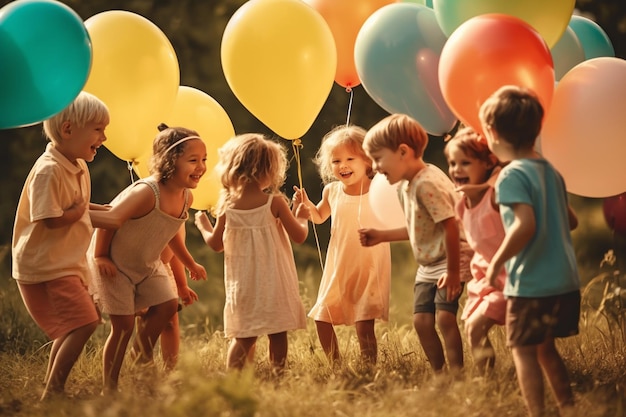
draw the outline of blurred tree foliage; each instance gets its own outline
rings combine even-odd
[[[246,0],[63,0],[85,20],[100,12],[118,9],[131,11],[146,17],[160,28],[172,43],[178,57],[181,74],[181,84],[202,90],[217,100],[228,113],[237,133],[260,132],[275,136],[269,129],[247,111],[232,93],[223,75],[220,59],[221,35],[231,16]],[[347,121],[368,128],[388,114],[369,98],[362,86],[355,88],[351,106],[351,95],[336,84],[312,127],[302,139],[304,147],[301,152],[303,182],[313,200],[318,200],[321,190],[321,182],[311,160],[324,134],[332,128]],[[39,124],[30,127],[0,131],[0,156],[2,160],[0,182],[0,246],[10,242],[15,209],[23,183],[33,163],[46,147]],[[613,41],[617,57],[626,58],[626,3],[622,0],[577,0],[576,6],[581,12],[597,21]],[[102,147],[94,162],[90,164],[93,188],[92,202],[107,203],[114,195],[130,183],[131,178],[125,162],[120,160]],[[445,168],[442,152],[443,140],[432,136],[425,159]],[[291,186],[298,183],[296,164],[292,161],[285,190],[289,194]],[[322,243],[327,241],[328,223],[317,229]],[[278,138],[290,147],[292,142]],[[0,7],[10,2],[0,0]],[[310,236],[309,241],[314,245],[314,237]]]

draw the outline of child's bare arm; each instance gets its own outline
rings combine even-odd
[[[94,254],[94,259],[101,275],[106,276],[114,276],[117,272],[117,268],[110,257],[110,246],[114,233],[112,230],[100,229],[96,229],[95,233],[96,235]]]
[[[169,261],[169,265],[172,271],[177,288],[178,294],[182,301],[184,305],[189,305],[198,300],[198,296],[193,290],[189,288],[187,281],[187,277],[185,272],[185,268],[181,261],[174,255]]]
[[[195,214],[195,225],[199,230],[205,243],[215,251],[219,252],[223,251],[223,236],[225,225],[225,215],[221,215],[217,220],[214,228],[205,212],[197,211]]]
[[[447,288],[446,297],[448,301],[453,301],[459,294],[461,290],[460,279],[460,233],[458,223],[456,217],[451,217],[441,222],[444,227],[447,264],[446,274],[438,282],[438,288]]]
[[[570,229],[571,230],[573,230],[577,228],[578,224],[578,220],[576,215],[572,207],[568,205],[568,218]]]
[[[77,198],[70,207],[63,211],[63,213],[60,217],[48,218],[42,220],[48,228],[57,228],[69,225],[79,220],[83,215],[88,206],[87,202]]]
[[[273,197],[272,206],[272,211],[280,220],[291,239],[297,243],[303,243],[306,239],[308,235],[308,219],[310,215],[309,209],[302,203],[297,206],[295,216],[292,212],[288,205],[287,201],[281,196],[277,195]]]
[[[514,217],[514,222],[508,230],[503,241],[493,257],[489,266],[486,272],[486,277],[489,281],[490,285],[496,288],[501,289],[498,283],[497,278],[506,261],[521,251],[529,242],[535,233],[536,229],[536,221],[532,205],[519,203],[513,205]]]
[[[206,269],[195,261],[185,245],[185,226],[183,223],[181,227],[174,237],[170,240],[169,245],[175,255],[185,266],[189,270],[191,278],[195,280],[206,279]]]
[[[367,228],[359,229],[358,231],[360,239],[361,245],[365,247],[373,246],[380,243],[385,242],[400,241],[409,239],[408,231],[406,227],[402,228],[384,230]]]

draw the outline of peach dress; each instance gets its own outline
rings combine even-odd
[[[343,184],[338,181],[330,184],[329,201],[331,209],[331,235],[327,251],[326,260],[316,303],[308,314],[315,320],[335,324],[351,325],[358,321],[377,319],[388,320],[390,287],[391,261],[389,243],[383,243],[370,247],[364,247],[360,244],[358,230],[362,227],[385,228],[376,218],[370,205],[367,193],[359,196],[346,195],[343,191]]]

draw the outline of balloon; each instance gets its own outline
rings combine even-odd
[[[321,15],[301,0],[250,0],[238,9],[229,20],[222,37],[221,56],[224,75],[234,94],[249,111],[276,133],[286,139],[298,139],[306,133],[319,113],[327,98],[333,85],[337,61],[337,54],[332,33]]]
[[[446,41],[445,35],[441,32],[432,10],[420,5],[405,3],[398,3],[385,6],[372,14],[363,25],[357,37],[355,45],[355,59],[357,70],[363,86],[367,93],[377,104],[390,113],[405,113],[416,119],[431,134],[440,136],[450,131],[456,122],[456,118],[447,105],[441,93],[438,76],[439,55]]]
[[[91,64],[92,52],[89,36],[81,18],[69,7],[59,2],[50,0],[19,0],[10,3],[0,9],[0,129],[19,127],[41,122],[64,109],[77,97],[86,82]]]
[[[369,16],[378,9],[388,4],[396,2],[396,0],[360,0],[356,2],[352,0],[303,0],[322,15],[327,23],[333,35],[337,51],[337,68],[334,80],[339,85],[346,88],[353,88],[361,83],[354,62],[354,47],[357,35],[362,25]]]
[[[227,113],[217,101],[203,91],[187,86],[180,86],[178,92],[172,112],[165,120],[169,126],[183,126],[197,131],[207,147],[207,159],[206,164],[207,172],[201,179],[196,189],[192,190],[194,201],[191,207],[200,210],[205,210],[215,206],[222,186],[218,178],[210,174],[218,161],[218,149],[235,134],[232,123]]]
[[[177,94],[180,78],[178,62],[174,49],[167,38],[156,25],[139,15],[127,11],[113,10],[96,14],[84,22],[93,42],[93,66],[86,85],[85,90],[97,96],[106,103],[110,111],[111,120],[106,132],[108,140],[103,144],[120,159],[130,161],[140,157],[151,150],[152,142],[158,132],[157,127],[170,112]]]
[[[626,191],[626,166],[623,161],[626,150],[626,142],[622,136],[626,129],[626,118],[623,113],[626,106],[626,60],[610,57],[602,57],[585,61],[572,69],[561,79],[556,88],[550,111],[545,119],[542,134],[542,149],[546,158],[551,161],[564,177],[569,192],[588,197],[604,197],[616,195]]]
[[[572,68],[585,60],[585,55],[582,46],[573,30],[568,27],[559,40],[551,49],[551,53],[554,65],[555,75],[555,79],[558,81]]]
[[[434,10],[438,21],[444,33],[449,36],[462,24],[473,17],[485,14],[503,14],[516,17],[528,23],[537,31],[550,47],[554,46],[567,27],[575,5],[575,0],[443,0],[436,0],[434,4]]]
[[[626,192],[616,196],[608,197],[603,200],[603,212],[607,225],[614,231],[622,236],[626,236]]]
[[[228,115],[221,105],[213,98],[204,92],[189,86],[180,86],[170,115],[163,120],[170,127],[178,126],[184,127],[197,131],[205,144],[207,149],[207,158],[206,162],[207,172],[201,179],[197,187],[192,190],[194,201],[191,207],[198,210],[207,210],[216,205],[222,185],[219,179],[211,173],[218,161],[218,149],[235,134],[232,123]],[[136,172],[142,178],[149,175],[148,168],[151,152],[139,158],[133,165]]]
[[[602,28],[595,22],[585,17],[573,15],[570,20],[569,26],[575,33],[581,44],[585,55],[586,60],[598,57],[615,57],[615,51],[609,38]]]
[[[480,106],[491,94],[504,85],[516,85],[528,88],[535,92],[546,111],[550,108],[554,87],[554,71],[550,51],[541,37],[530,25],[515,17],[499,14],[487,14],[472,18],[464,23],[450,36],[441,53],[439,68],[439,79],[443,95],[448,105],[464,124],[473,127],[477,132],[482,132],[478,114]]]
[[[369,191],[369,201],[375,216],[387,229],[395,229],[407,226],[403,210],[399,200],[397,190],[398,184],[390,185],[385,176],[377,173],[372,180]]]
[[[421,5],[423,5],[432,9],[433,7],[433,0],[403,0],[403,2],[411,3],[415,3]]]

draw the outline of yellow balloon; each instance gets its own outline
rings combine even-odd
[[[149,167],[150,160],[152,153],[151,151],[138,158],[135,158],[132,162],[132,167],[135,172],[139,178],[145,178],[150,176]]]
[[[138,158],[151,150],[152,142],[158,131],[157,127],[171,111],[180,81],[179,65],[173,47],[163,32],[153,23],[141,16],[128,11],[114,10],[96,14],[84,22],[91,39],[93,52],[93,60],[90,74],[84,89],[97,96],[106,103],[110,111],[111,121],[106,131],[107,139],[105,146],[120,159],[130,161]]]
[[[201,180],[196,189],[192,190],[194,197],[192,208],[200,210],[206,210],[216,205],[222,183],[210,174],[218,161],[218,149],[235,134],[232,123],[228,115],[221,105],[209,95],[202,91],[188,86],[180,86],[170,115],[164,121],[169,127],[180,126],[197,131],[205,144],[207,149],[207,172]]]
[[[337,62],[336,49],[332,33],[324,19],[318,12],[300,0],[250,0],[234,13],[223,32],[221,51],[222,66],[227,81],[234,94],[249,111],[277,134],[287,139],[298,139],[306,133],[323,107],[333,85]]]
[[[555,45],[565,31],[567,27],[575,5],[575,0],[438,0],[433,3],[433,8],[438,22],[444,33],[448,36],[464,22],[475,16],[491,13],[499,13],[514,16],[527,22],[541,35],[550,48]]]

